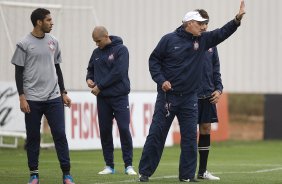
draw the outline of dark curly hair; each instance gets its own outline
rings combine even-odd
[[[35,9],[32,13],[30,17],[31,19],[31,21],[34,27],[37,25],[37,20],[45,20],[43,19],[47,16],[46,15],[50,14],[50,11],[46,9],[42,8],[38,8],[36,9]]]
[[[202,17],[209,20],[209,16],[206,10],[202,9],[196,9],[195,11],[199,12],[201,16]]]

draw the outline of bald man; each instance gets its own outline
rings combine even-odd
[[[91,93],[97,97],[97,103],[99,124],[101,141],[104,159],[106,165],[104,169],[97,174],[115,174],[114,163],[114,158],[113,153],[114,149],[112,131],[113,119],[115,118],[119,129],[123,161],[124,159],[125,174],[132,175],[137,175],[132,166],[133,148],[131,134],[129,130],[130,116],[128,95],[130,91],[130,81],[128,76],[129,60],[129,56],[128,49],[124,46],[121,38],[116,36],[109,36],[108,32],[104,26],[98,26],[93,29],[92,37],[98,48],[94,49],[88,65],[86,80],[88,86],[91,90]]]

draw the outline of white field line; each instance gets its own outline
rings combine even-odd
[[[276,167],[278,168],[267,169],[252,171],[247,171],[243,172],[245,171],[239,172],[214,172],[214,174],[219,174],[217,175],[226,174],[253,174],[260,173],[264,173],[280,170],[282,170],[282,167]]]
[[[105,184],[120,183],[127,183],[134,182],[138,181],[138,177],[135,178],[137,179],[133,179],[118,181],[108,182],[104,182],[92,183],[95,184]],[[176,178],[179,176],[173,175],[171,176],[166,176],[154,177],[150,177],[150,180],[153,180],[167,178],[165,179],[172,178]]]
[[[219,175],[226,174],[252,174],[263,173],[275,171],[280,170],[282,170],[282,167],[278,167],[276,168],[268,169],[252,171],[242,172],[215,172],[213,173]],[[92,183],[95,184],[104,184],[121,183],[128,183],[135,182],[139,179],[136,177],[136,179],[123,180],[121,181],[106,182]],[[150,181],[151,180],[166,178],[178,178],[178,176],[174,175],[170,175],[172,176],[166,176],[154,177],[150,177]]]
[[[260,166],[273,167],[282,167],[282,164],[255,164],[243,163],[245,164],[238,163],[240,164],[234,163],[227,164],[225,163],[220,164],[218,163],[211,163],[208,165],[213,166],[236,166],[249,167],[247,166],[251,167],[255,166],[260,167]],[[170,166],[174,165],[172,166],[177,165],[178,167],[179,163],[178,162],[176,163],[161,163],[160,162],[159,167],[164,166]]]
[[[282,167],[282,165],[280,164],[235,164],[231,163],[233,164],[210,164],[208,165],[215,166],[226,166],[230,165],[235,166],[251,167],[255,166],[260,167]],[[102,162],[100,160],[94,161],[96,160],[87,161],[83,161],[71,160],[71,163],[84,164],[94,164]],[[179,163],[175,163],[175,164],[172,163],[168,164],[163,163],[159,164],[159,167],[166,166],[179,165]],[[58,163],[58,161],[54,161],[42,160],[41,163]],[[124,165],[124,163],[122,162],[115,162],[115,165]]]

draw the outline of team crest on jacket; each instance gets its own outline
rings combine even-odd
[[[195,41],[194,44],[194,50],[198,50],[199,46],[199,45],[198,41]]]
[[[110,54],[108,58],[109,62],[110,61],[114,60],[114,54]]]

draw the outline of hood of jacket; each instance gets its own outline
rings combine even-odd
[[[178,27],[175,31],[178,36],[186,38],[194,38],[193,34],[192,34],[188,32],[184,29],[183,25],[182,25]]]
[[[123,42],[122,38],[117,36],[111,36],[113,35],[109,36],[111,41],[112,42],[103,49],[105,49],[119,45],[122,45],[123,43]]]

